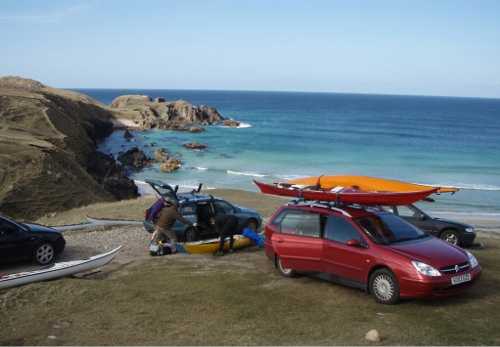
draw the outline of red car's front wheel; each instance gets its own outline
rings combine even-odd
[[[377,302],[384,304],[394,304],[398,302],[400,296],[399,285],[394,275],[390,270],[386,269],[378,269],[370,276],[369,287],[370,292],[374,297]]]

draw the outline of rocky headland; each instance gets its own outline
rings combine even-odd
[[[215,108],[203,105],[197,106],[183,100],[171,101],[167,101],[162,98],[157,98],[153,100],[148,95],[124,95],[115,98],[111,104],[111,108],[118,117],[122,116],[132,120],[137,127],[141,129],[159,129],[185,131],[189,131],[194,133],[204,131],[203,126],[227,121]]]
[[[102,104],[84,94],[48,87],[37,81],[18,77],[1,77],[0,82],[0,212],[15,217],[33,219],[51,212],[64,210],[97,202],[119,200],[137,197],[137,187],[126,175],[127,171],[149,165],[153,160],[144,156],[141,150],[127,154],[117,161],[113,157],[97,151],[98,143],[111,134],[116,127],[147,129],[163,129],[199,132],[204,130],[203,126],[222,122],[226,119],[213,107],[193,105],[183,100],[169,102],[162,98],[152,100],[149,96],[127,95],[116,98],[110,106]],[[156,158],[162,171],[171,172],[181,167],[181,160],[164,151],[162,158]],[[133,140],[133,135],[126,131],[125,140]]]
[[[99,201],[109,201],[137,196],[137,188],[112,158],[97,152],[97,144],[113,131],[113,113],[103,105],[85,95],[70,91],[54,89],[32,80],[15,77],[0,78],[0,212],[17,217],[35,217],[51,212],[88,204]]]

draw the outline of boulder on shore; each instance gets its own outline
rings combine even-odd
[[[143,151],[136,147],[126,151],[127,152],[122,153],[118,156],[118,160],[125,166],[130,167],[134,169],[141,169],[150,164],[151,163],[151,159],[147,157]]]
[[[180,168],[182,163],[181,162],[179,159],[175,158],[169,158],[168,160],[160,164],[160,170],[164,172],[170,173]]]
[[[188,149],[199,150],[207,149],[205,148],[209,147],[205,144],[194,142],[190,142],[192,143],[187,143],[183,144],[183,148],[184,147]]]
[[[370,342],[380,342],[381,340],[379,332],[375,329],[370,329],[365,335],[365,339]]]

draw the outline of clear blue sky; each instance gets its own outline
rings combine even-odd
[[[33,78],[57,87],[278,90],[319,91],[469,96],[500,97],[500,1],[355,1],[273,0],[233,1],[152,1],[118,0],[103,1],[57,0],[50,1],[26,0],[0,0],[0,75],[19,75]]]

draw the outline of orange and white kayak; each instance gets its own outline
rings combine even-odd
[[[349,204],[372,205],[407,205],[425,199],[430,195],[437,192],[439,188],[432,188],[428,190],[422,190],[410,192],[390,192],[364,191],[350,188],[346,189],[342,188],[329,190],[317,188],[315,186],[307,187],[299,185],[294,185],[286,183],[279,183],[267,184],[253,180],[262,193],[267,194],[290,197],[299,198],[307,200],[328,201]]]
[[[439,187],[410,183],[396,180],[365,176],[337,175],[339,176],[313,176],[290,180],[286,182],[293,185],[309,187],[315,186],[319,189],[326,190],[331,190],[338,187],[349,188],[354,188],[361,191],[370,192],[391,192],[395,193],[414,192],[428,191],[437,188],[436,193],[454,193],[458,191],[458,188],[450,187]]]

